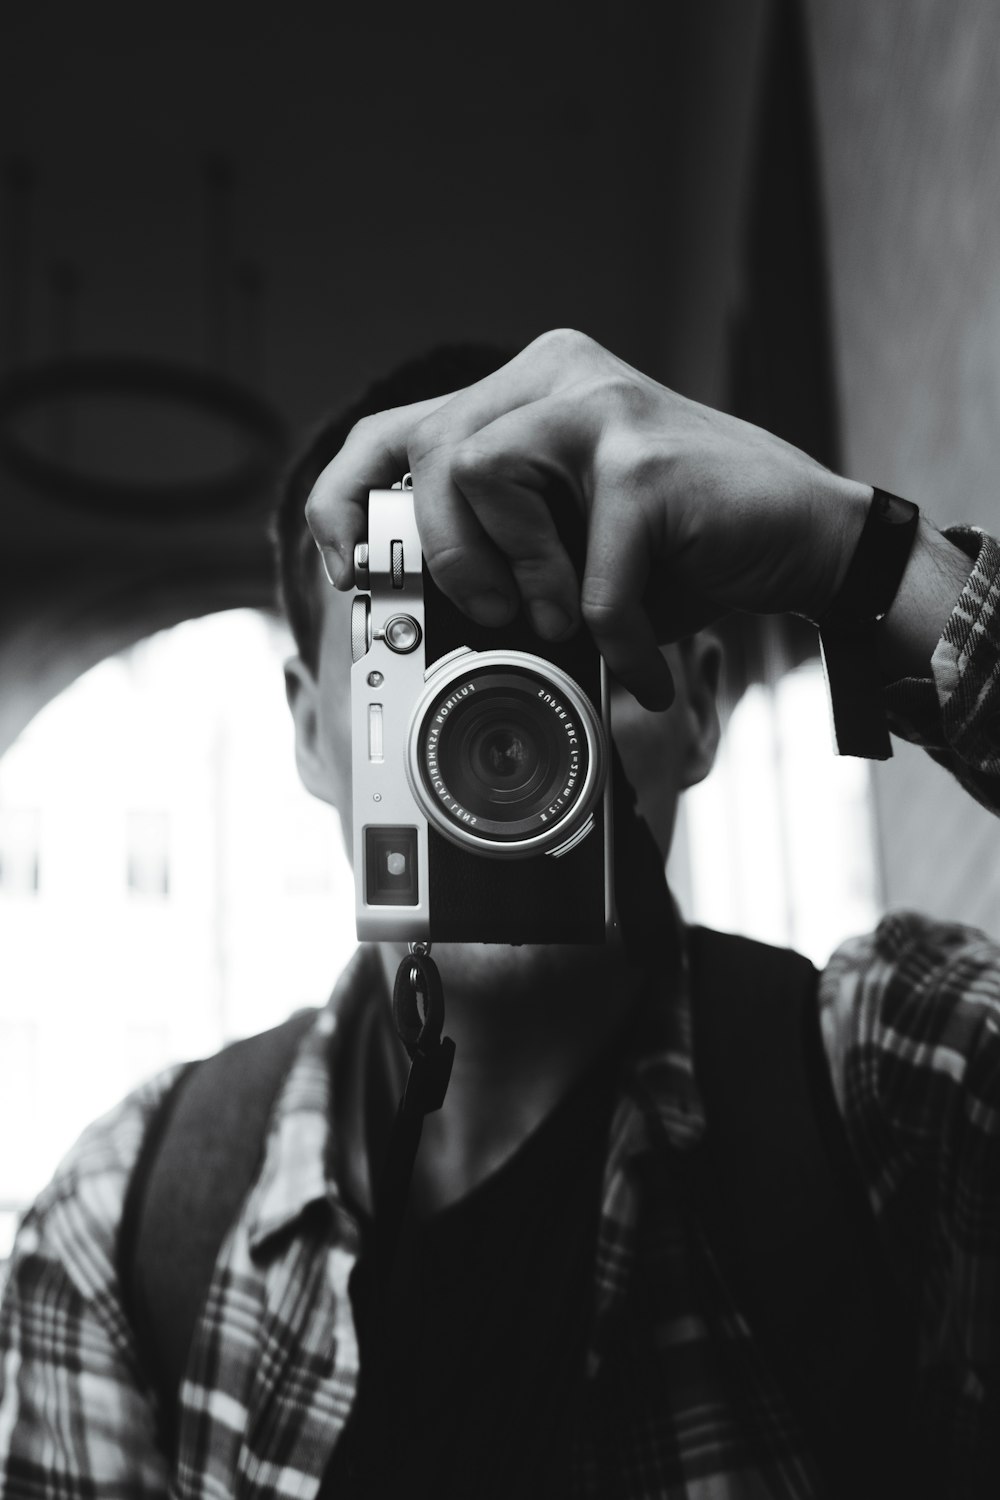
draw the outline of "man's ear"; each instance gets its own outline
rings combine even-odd
[[[294,723],[296,763],[300,778],[307,791],[321,800],[336,806],[337,802],[330,769],[323,751],[319,728],[319,690],[314,674],[298,655],[285,661],[284,668],[286,696]]]
[[[702,782],[714,765],[721,734],[718,706],[718,696],[722,664],[722,648],[718,638],[709,631],[703,631],[683,643],[682,649],[687,690],[685,708],[688,718],[688,732],[685,752],[680,769],[682,789]]]

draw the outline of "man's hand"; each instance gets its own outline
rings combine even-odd
[[[359,423],[311,493],[306,515],[333,582],[342,590],[353,586],[353,545],[367,537],[367,493],[412,472],[416,518],[429,570],[439,586],[463,611],[482,623],[501,626],[516,613],[520,596],[539,635],[556,640],[585,623],[613,673],[649,708],[668,706],[673,682],[656,642],[678,640],[732,609],[763,613],[794,611],[818,618],[837,591],[863,524],[872,489],[838,477],[797,449],[756,427],[683,398],[632,368],[581,333],[560,330],[540,337],[495,374],[455,394],[378,414]],[[546,500],[555,485],[569,491],[587,518],[587,563],[581,583],[559,541]]]

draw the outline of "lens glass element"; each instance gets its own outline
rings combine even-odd
[[[541,673],[522,668],[471,668],[465,676],[451,681],[427,707],[417,730],[417,762],[434,821],[460,829],[477,838],[500,844],[530,838],[563,823],[576,809],[586,781],[589,762],[588,737],[579,712],[566,692]]]
[[[474,737],[471,748],[471,766],[473,774],[487,787],[493,787],[498,791],[520,789],[529,781],[537,770],[540,759],[539,747],[528,726],[509,722],[502,725],[488,725]]]

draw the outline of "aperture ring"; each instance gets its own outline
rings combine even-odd
[[[586,693],[567,674],[543,658],[516,651],[469,652],[428,673],[427,689],[415,706],[408,735],[406,770],[412,793],[433,827],[456,844],[494,858],[523,858],[563,844],[591,814],[603,790],[607,768],[607,746],[600,716]],[[537,740],[551,765],[548,796],[533,786],[524,798],[532,810],[522,819],[507,816],[517,805],[517,799],[500,790],[490,799],[490,789],[472,768],[455,762],[452,729],[474,705],[485,703],[502,691],[509,722],[498,716],[500,728],[514,722],[522,730],[537,708]],[[488,810],[502,815],[489,818]],[[526,756],[538,747],[531,744]]]

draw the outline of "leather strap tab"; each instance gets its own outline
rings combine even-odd
[[[915,504],[876,488],[861,535],[836,598],[818,623],[822,656],[831,705],[837,753],[882,760],[893,756],[884,710],[882,678],[878,658],[877,627],[891,608],[906,568],[918,526],[919,510]]]

